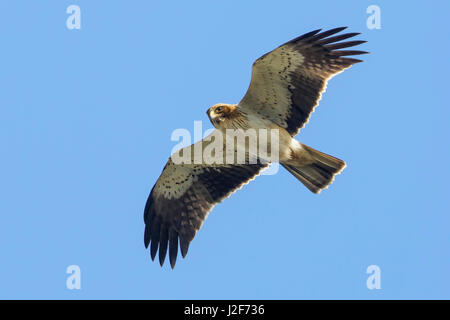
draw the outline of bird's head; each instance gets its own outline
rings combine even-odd
[[[207,114],[211,122],[216,128],[221,126],[225,120],[230,119],[231,115],[236,108],[236,105],[227,104],[221,103],[214,105],[207,110]]]

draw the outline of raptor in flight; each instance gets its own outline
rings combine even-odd
[[[345,166],[344,161],[316,150],[297,141],[293,138],[308,121],[310,116],[320,99],[330,78],[357,63],[363,61],[348,56],[364,54],[368,52],[353,50],[340,50],[362,44],[365,40],[341,41],[355,36],[360,33],[339,33],[346,28],[342,27],[326,31],[316,30],[291,40],[259,58],[253,63],[251,83],[244,97],[237,105],[227,104],[217,104],[208,109],[207,113],[217,132],[224,132],[228,129],[278,129],[279,141],[279,163],[314,193],[318,193],[332,182],[334,178]],[[145,230],[144,241],[146,247],[150,246],[150,255],[153,260],[159,248],[159,260],[162,267],[168,249],[171,268],[175,266],[179,247],[182,257],[186,256],[190,243],[214,206],[256,177],[269,163],[265,161],[250,162],[250,154],[246,154],[244,163],[204,162],[177,163],[173,161],[173,154],[169,159],[156,183],[150,193],[144,211]],[[198,147],[206,148],[214,140],[210,136],[182,150],[177,154],[189,154]]]

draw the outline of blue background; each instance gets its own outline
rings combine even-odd
[[[342,2],[268,1],[70,1],[2,1],[0,5],[1,52],[0,91],[0,200],[1,226],[0,298],[87,299],[99,298],[152,299],[214,299],[218,298],[293,299],[337,298],[341,299],[450,298],[449,209],[448,182],[450,178],[448,83],[450,49],[448,21],[449,2],[351,1]],[[179,257],[175,269],[151,261],[143,243],[143,208],[148,194],[176,143],[169,138],[175,128],[193,129],[193,120],[203,120],[204,130],[211,127],[204,110],[218,102],[238,103],[248,87],[253,60],[294,37],[317,28],[331,28],[345,25],[369,42],[359,47],[370,52],[361,63],[332,79],[310,122],[297,138],[308,145],[346,160],[348,166],[327,191],[315,196],[287,172],[260,177],[215,208],[192,243],[186,260]],[[73,3],[81,7],[81,30],[66,29],[66,8]],[[81,267],[81,290],[66,289],[66,267],[75,264]],[[381,7],[381,30],[368,30],[366,8],[373,3]],[[366,268],[373,263],[381,268],[381,290],[368,290]]]

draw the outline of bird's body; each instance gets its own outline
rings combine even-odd
[[[238,105],[233,105],[220,103],[211,107],[207,112],[212,124],[224,135],[226,140],[227,135],[227,131],[231,131],[232,136],[238,136],[237,130],[242,130],[242,135],[244,135],[250,130],[254,130],[256,134],[256,145],[260,144],[260,130],[265,130],[268,134],[262,134],[263,137],[267,138],[266,146],[267,150],[273,150],[272,141],[269,134],[272,130],[276,130],[276,149],[278,152],[276,156],[277,161],[282,162],[288,162],[294,159],[302,159],[306,162],[310,157],[300,142],[293,138],[286,129],[271,121],[270,119],[261,117],[251,109],[247,111],[242,111]],[[236,149],[245,152],[251,153],[251,149],[249,146],[249,141],[244,139],[238,140],[245,143],[240,145],[236,143]],[[269,151],[266,158],[260,154],[256,154],[257,157],[267,162],[271,162],[274,157]],[[222,115],[218,115],[214,112],[217,108],[221,108],[226,111]],[[219,121],[216,121],[216,118],[223,118]]]
[[[294,139],[298,132],[308,121],[310,115],[319,101],[329,79],[360,60],[345,56],[367,53],[362,51],[336,50],[361,44],[366,41],[337,42],[358,35],[354,33],[331,36],[346,28],[338,28],[320,33],[318,29],[288,42],[256,60],[252,69],[252,78],[249,89],[239,104],[216,104],[207,110],[208,117],[216,129],[210,136],[173,154],[149,195],[144,212],[145,230],[144,240],[146,247],[151,243],[150,252],[153,260],[159,247],[159,258],[162,266],[168,247],[171,266],[175,265],[179,244],[183,258],[187,253],[189,244],[214,206],[253,179],[272,162],[277,161],[307,187],[311,192],[318,193],[330,185],[334,178],[345,166],[344,161],[316,150]]]

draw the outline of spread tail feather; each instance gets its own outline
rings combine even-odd
[[[312,161],[306,164],[305,165],[304,159],[297,164],[293,161],[289,161],[289,163],[281,163],[284,167],[308,188],[308,189],[314,193],[320,193],[320,191],[328,187],[333,181],[335,175],[340,173],[346,166],[345,162],[332,156],[321,152],[303,144],[302,145],[303,149],[306,150],[311,157]]]

